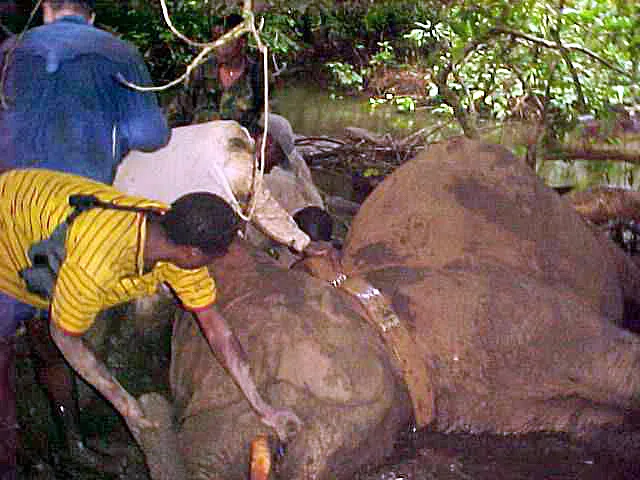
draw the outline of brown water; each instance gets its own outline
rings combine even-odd
[[[287,85],[286,89],[272,91],[273,110],[288,118],[297,134],[307,136],[344,136],[345,127],[356,126],[380,135],[388,134],[399,140],[421,129],[433,133],[427,140],[433,142],[461,133],[456,124],[442,114],[435,113],[433,108],[419,108],[414,112],[400,112],[392,101],[372,108],[367,96],[357,97],[342,96],[337,98],[328,91],[316,85],[307,83]],[[572,185],[582,189],[595,185],[606,185],[640,190],[640,166],[619,162],[548,161],[539,163],[537,173],[550,186],[563,186]],[[484,139],[504,143],[518,154],[524,154],[522,146],[518,149],[519,142],[497,126],[485,126],[482,130]],[[632,134],[619,145],[626,150],[640,150],[640,135]],[[447,128],[435,129],[443,123],[447,123]]]
[[[426,479],[471,480],[545,480],[549,479],[564,480],[576,479],[585,480],[613,479],[618,480],[640,478],[640,467],[635,460],[640,450],[634,434],[608,433],[607,441],[602,440],[592,444],[584,444],[571,440],[564,434],[530,434],[519,436],[509,436],[446,434],[431,432],[421,432],[408,444],[401,445],[395,457],[373,472],[359,474],[355,480],[421,480]]]
[[[288,118],[297,134],[308,136],[322,135],[339,136],[344,133],[344,128],[348,126],[360,127],[375,133],[384,134],[388,133],[398,137],[403,137],[421,128],[436,127],[443,117],[434,114],[431,109],[421,108],[411,113],[402,113],[392,102],[372,107],[368,98],[347,96],[334,97],[331,92],[309,84],[288,86],[282,90],[275,90],[272,94],[274,112],[279,113]]]

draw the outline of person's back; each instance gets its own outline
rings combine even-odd
[[[166,144],[170,134],[166,121],[153,94],[139,92],[127,87],[118,80],[118,74],[135,84],[150,85],[150,77],[141,57],[134,47],[107,32],[97,29],[82,15],[58,15],[54,21],[27,31],[15,49],[6,50],[5,56],[8,66],[3,92],[8,109],[0,111],[0,149],[4,165],[10,167],[41,167],[78,174],[108,183],[112,181],[116,166],[124,155],[132,149],[148,151],[156,149]],[[84,3],[79,0],[64,0],[61,5]]]
[[[118,74],[137,85],[150,85],[150,76],[141,56],[134,47],[110,34],[92,26],[94,0],[42,0],[44,25],[27,31],[24,35],[11,37],[0,46],[0,65],[6,65],[2,70],[0,120],[0,168],[36,167],[76,174],[110,184],[120,159],[130,150],[154,150],[168,143],[170,129],[153,93],[139,92],[126,86],[117,79]],[[47,388],[54,416],[62,415],[61,421],[72,435],[67,435],[68,445],[83,452],[90,452],[85,447],[77,448],[80,436],[78,418],[71,390]],[[4,335],[12,339],[18,325],[34,316],[34,309],[0,292],[0,315],[7,318]],[[50,378],[63,378],[66,367],[55,347],[44,334],[39,352],[46,352],[46,363],[36,373],[40,382],[47,384]],[[6,374],[15,355],[15,349],[12,340],[0,345],[0,399],[9,398],[14,389],[12,375]],[[16,429],[11,429],[0,441],[0,466],[3,462],[15,465],[15,443]],[[15,424],[15,408],[3,400],[8,411],[0,410],[0,426]],[[40,322],[26,321],[30,335]]]

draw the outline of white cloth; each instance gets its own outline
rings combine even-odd
[[[213,121],[173,129],[171,140],[166,147],[151,153],[133,151],[126,156],[118,167],[113,186],[123,192],[169,203],[185,194],[198,191],[207,191],[218,195],[228,201],[238,212],[241,204],[247,199],[251,188],[255,146],[247,131],[234,121]],[[309,236],[299,229],[291,216],[272,195],[263,182],[252,221],[261,232],[278,242],[289,246],[301,252],[310,242]]]

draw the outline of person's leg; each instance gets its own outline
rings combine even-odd
[[[0,338],[0,480],[15,479],[17,438],[17,428],[15,390],[15,350],[13,338]]]
[[[56,438],[49,453],[56,469],[63,471],[67,468],[69,460],[89,468],[99,468],[106,473],[120,474],[126,459],[121,458],[97,451],[88,446],[80,421],[80,409],[78,404],[77,381],[74,373],[52,340],[49,331],[49,321],[47,312],[41,311],[36,317],[26,322],[31,356],[38,384],[42,387],[48,399],[56,429]]]
[[[56,427],[57,446],[56,450],[62,451],[65,447],[70,450],[74,450],[83,444],[79,418],[79,410],[75,393],[75,385],[72,371],[50,337],[49,332],[48,320],[46,312],[40,312],[36,317],[26,322],[31,357],[34,367],[37,382],[47,395]]]

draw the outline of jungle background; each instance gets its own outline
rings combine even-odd
[[[253,4],[264,42],[269,46],[272,110],[290,118],[295,131],[314,138],[328,132],[306,132],[296,118],[318,98],[302,94],[299,101],[287,102],[301,85],[315,85],[324,93],[324,112],[351,108],[355,97],[370,116],[381,110],[391,120],[370,133],[349,131],[329,147],[310,150],[307,161],[332,168],[366,178],[383,176],[427,143],[458,133],[502,143],[524,158],[543,176],[556,184],[616,183],[631,188],[637,187],[633,165],[640,161],[637,138],[640,130],[639,94],[640,6],[631,0],[521,1],[492,0],[486,1],[260,1]],[[130,40],[142,51],[157,86],[180,76],[199,51],[171,33],[163,18],[160,0],[97,0],[97,25]],[[204,43],[212,40],[211,28],[228,12],[242,12],[240,3],[211,0],[167,0],[166,4],[175,28],[189,38]],[[4,29],[16,32],[23,30],[35,0],[3,0],[2,19]],[[203,83],[195,81],[191,80],[158,93],[170,119],[178,123],[172,110],[176,97],[196,97]]]
[[[434,141],[461,134],[504,144],[531,166],[548,184],[560,190],[608,184],[637,191],[640,186],[640,87],[640,4],[631,0],[563,0],[334,1],[255,1],[254,9],[263,41],[268,45],[271,82],[270,108],[290,119],[301,149],[326,195],[336,194],[357,203],[388,173]],[[559,435],[536,435],[510,439],[461,435],[455,436],[410,431],[393,459],[377,471],[361,473],[360,479],[433,478],[549,478],[614,478],[639,478],[633,461],[603,454],[601,449],[576,444]],[[199,51],[172,34],[163,18],[160,0],[98,0],[96,25],[132,41],[143,54],[156,85],[162,85],[180,76]],[[28,353],[23,354],[21,423],[32,425],[23,461],[26,478],[55,478],[43,453],[55,438],[43,396],[30,379]],[[166,0],[174,27],[194,41],[211,42],[211,27],[229,12],[241,12],[241,5],[205,0]],[[0,0],[1,35],[19,34],[25,28],[36,2],[32,0]],[[194,78],[158,93],[170,122],[180,124],[173,107],[180,97],[198,97],[199,83]],[[118,476],[69,464],[62,478],[146,478],[142,459]],[[167,336],[139,340],[129,349],[140,352],[141,369],[147,369],[155,345],[167,345]],[[120,430],[108,407],[103,415],[85,419],[87,431]],[[112,358],[111,369],[132,360]],[[145,385],[130,386],[131,390],[144,390]],[[37,14],[29,25],[41,24]],[[253,40],[250,51],[259,55]]]

